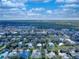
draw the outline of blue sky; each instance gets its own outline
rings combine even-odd
[[[11,20],[14,19],[12,20],[21,19],[27,20],[32,19],[79,19],[79,0],[0,0],[0,20],[4,19],[5,20],[9,19]]]

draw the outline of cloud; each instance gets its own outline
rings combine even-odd
[[[71,17],[79,17],[79,11],[78,13],[76,9],[63,8],[58,8],[60,9],[57,9],[54,11],[55,15],[59,15],[59,17],[68,17],[66,18]]]
[[[45,3],[53,1],[51,0],[44,0]]]
[[[62,4],[61,5],[58,5],[59,6],[57,8],[51,9],[52,8],[45,8],[45,6],[41,7],[37,6],[38,7],[33,7],[32,5],[32,7],[28,9],[26,6],[27,4],[29,5],[30,5],[28,2],[28,0],[8,0],[2,0],[2,5],[0,5],[0,16],[4,17],[4,18],[8,17],[7,18],[11,17],[9,18],[22,18],[20,19],[25,18],[31,18],[29,17],[34,18],[43,18],[41,17],[50,18],[57,18],[72,17],[79,17],[79,13],[78,8],[79,8],[79,4],[77,4],[75,3],[79,0],[56,0],[56,1],[58,4],[60,3]],[[30,2],[41,2],[45,3],[52,1],[53,0],[30,0]],[[26,4],[25,6],[25,1],[28,3]],[[46,4],[47,7],[48,7],[49,3],[48,5]],[[52,7],[51,4],[49,5]],[[57,6],[57,5],[54,5],[55,6]],[[63,3],[65,4],[63,4],[61,3]],[[52,4],[53,5],[53,2]]]
[[[65,0],[66,3],[75,3],[79,2],[78,0]]]
[[[6,17],[10,17],[8,16],[13,17],[18,17],[16,18],[23,16],[21,17],[26,16],[26,7],[24,3],[25,3],[24,0],[2,0],[1,3],[2,3],[0,7],[0,14],[5,18]]]
[[[79,12],[78,9],[79,9],[79,4],[78,3],[79,1],[78,0],[56,0],[57,3],[60,3],[61,5],[58,6],[58,8],[55,9],[55,11],[53,11],[53,13],[54,15],[58,15],[59,17],[79,17]],[[62,3],[64,3],[62,4]]]
[[[56,0],[57,3],[61,3],[65,2],[65,0]]]
[[[31,9],[27,11],[27,16],[42,16],[43,15],[42,12],[46,10],[43,8],[31,8]]]
[[[37,12],[41,11],[44,11],[46,9],[44,8],[40,7],[42,8],[33,8],[29,10],[34,11],[39,11]]]
[[[0,14],[2,14],[2,16],[16,16],[14,17],[19,16],[21,15],[22,16],[26,15],[25,12],[17,8],[13,8],[9,9],[0,9]]]
[[[53,12],[54,11],[50,10],[45,11],[49,14],[53,14]]]
[[[64,17],[76,17],[77,16],[78,18],[79,13],[76,13],[76,10],[74,9],[63,7],[64,8],[59,8],[51,10],[52,9],[39,8],[33,8],[28,11],[27,12],[27,16],[34,17],[43,17],[41,16],[45,17],[44,16],[49,18],[52,17],[52,18],[59,17],[57,18]],[[43,14],[43,12],[44,12],[44,13]]]
[[[31,2],[42,2],[46,3],[51,1],[53,0],[28,0]]]
[[[28,12],[27,15],[28,16],[40,16],[42,14],[32,12]]]
[[[21,8],[25,6],[23,2],[14,2],[10,0],[2,0],[2,7],[5,6],[7,7],[5,8],[9,7],[13,7],[16,8],[14,7],[20,8],[21,6]]]
[[[71,18],[79,17],[79,13],[77,9],[72,8],[68,8],[64,7],[62,8],[58,8],[51,10],[52,9],[48,10],[45,11],[47,16],[49,17],[47,18],[68,18],[73,17]]]
[[[79,4],[65,4],[58,7],[65,8],[70,8],[68,9],[72,8],[70,9],[75,8],[79,8]]]
[[[56,0],[57,3],[78,3],[79,1],[77,0]]]

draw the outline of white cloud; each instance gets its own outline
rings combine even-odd
[[[4,17],[4,15],[9,16],[16,16],[14,17],[21,15],[23,16],[27,14],[25,12],[20,10],[21,9],[16,8],[12,8],[10,9],[0,9],[0,15],[1,13]]]
[[[44,11],[46,12],[45,17],[52,18],[62,18],[75,17],[79,17],[79,12],[75,12],[77,11],[75,9],[63,8],[56,8],[58,9],[48,10]]]
[[[28,16],[40,16],[42,14],[32,12],[28,12],[27,15]]]
[[[27,10],[27,15],[30,16],[38,16],[42,15],[42,11],[46,10],[43,8],[34,8],[30,9],[28,12]],[[40,14],[40,12],[41,12],[41,13]]]
[[[56,8],[54,12],[53,10],[54,14],[53,12],[54,15],[59,15],[61,17],[79,17],[79,13],[77,8],[79,8],[79,4],[77,4],[79,1],[77,0],[56,0],[57,2],[62,4],[63,3],[65,4],[63,5],[59,5],[57,9]]]
[[[79,4],[65,4],[58,7],[65,8],[70,8],[68,9],[73,8],[79,8]]]
[[[28,0],[31,2],[41,2],[45,0],[43,0]]]
[[[79,2],[78,0],[65,0],[66,3],[75,3]]]
[[[28,1],[29,0],[10,0],[13,2],[24,3]]]
[[[77,0],[56,0],[57,3],[78,3],[79,1]]]
[[[48,13],[46,14],[53,14],[53,12],[54,11],[50,10],[45,11]]]
[[[53,0],[44,0],[45,3],[52,1]]]
[[[31,11],[39,11],[37,12],[41,11],[44,11],[46,9],[44,8],[32,8]]]
[[[26,15],[26,11],[25,13],[26,9],[26,8],[24,4],[24,0],[2,0],[1,4],[2,3],[0,10],[1,10],[0,13],[1,14],[4,16],[12,16],[10,17],[15,16],[16,18],[16,14],[18,16],[22,16]],[[3,8],[6,7],[5,9]]]
[[[56,2],[61,3],[65,2],[66,3],[68,4],[60,5],[59,8],[53,9],[54,10],[49,9],[51,10],[47,9],[46,9],[42,7],[38,8],[40,7],[35,8],[31,8],[31,9],[27,11],[26,7],[24,3],[25,3],[24,0],[2,0],[2,7],[6,6],[4,7],[8,8],[6,7],[12,7],[8,9],[3,9],[1,10],[0,8],[0,14],[1,14],[5,17],[3,18],[7,17],[18,18],[23,18],[30,17],[28,18],[33,17],[37,18],[35,17],[39,18],[37,17],[41,18],[45,16],[47,18],[53,17],[51,18],[58,17],[70,17],[74,16],[74,17],[79,15],[79,13],[77,13],[75,9],[72,8],[75,7],[79,8],[79,5],[78,4],[74,4],[78,1],[76,0],[56,0]],[[52,0],[39,0],[41,1],[37,0],[33,0],[36,1],[41,2],[46,2],[46,3]],[[27,1],[28,0],[26,0],[26,1]],[[70,3],[71,3],[71,4],[70,5]],[[32,1],[32,0],[31,0],[31,1]]]
[[[16,0],[2,0],[1,4],[2,2],[2,7],[5,6],[7,7],[5,8],[9,7],[18,8],[22,8],[23,7],[24,9],[25,6],[23,1],[22,3],[22,0],[21,1],[19,0],[14,1]]]
[[[51,1],[53,0],[28,0],[31,2],[42,2],[46,3]]]
[[[57,3],[61,3],[65,2],[65,0],[56,0]]]
[[[2,1],[2,5],[5,6],[12,7],[16,7],[16,4],[15,4],[10,1]]]
[[[42,14],[43,14],[44,11],[45,13],[45,8],[32,8],[26,12],[29,14],[30,14],[34,15],[32,14],[36,15],[37,13],[37,15]]]

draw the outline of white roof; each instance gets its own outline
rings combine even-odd
[[[53,52],[48,53],[50,54],[46,54],[48,58],[53,58],[55,55],[55,53]]]
[[[51,46],[55,45],[51,42],[47,43]]]
[[[39,47],[43,45],[40,43],[38,43],[37,46],[39,46]]]
[[[28,43],[28,46],[32,46],[32,43]]]
[[[59,46],[61,46],[65,43],[59,43]]]

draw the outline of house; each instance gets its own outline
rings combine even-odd
[[[47,58],[51,59],[57,56],[55,54],[52,50],[51,52],[47,53],[46,56]]]
[[[36,50],[33,50],[31,57],[33,58],[37,58],[35,59],[40,58],[42,57],[41,52],[39,49],[34,49]]]

